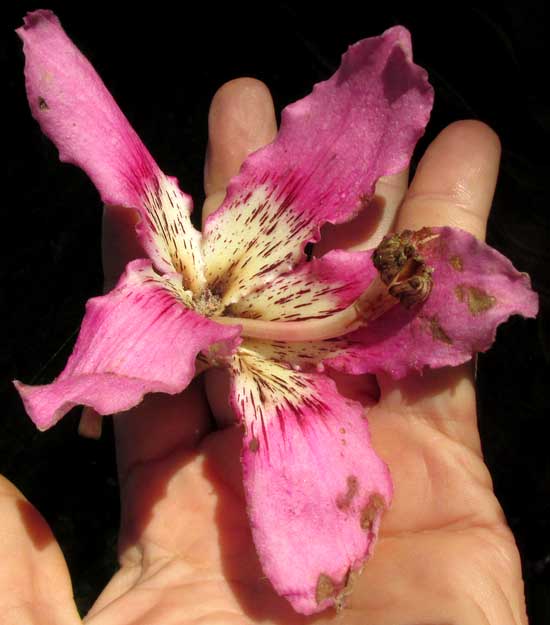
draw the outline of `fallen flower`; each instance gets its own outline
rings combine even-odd
[[[244,429],[242,458],[244,483],[253,537],[264,570],[277,592],[305,615],[342,603],[351,581],[373,549],[382,512],[391,503],[392,487],[388,470],[371,446],[362,406],[341,396],[324,367],[356,374],[386,372],[398,378],[421,368],[460,364],[491,345],[498,324],[512,314],[536,315],[537,301],[526,276],[517,272],[505,258],[467,233],[447,228],[430,228],[387,236],[372,252],[352,253],[334,251],[309,261],[304,253],[305,244],[318,240],[321,224],[349,221],[367,202],[379,177],[404,170],[429,116],[433,96],[424,71],[412,62],[408,31],[399,26],[350,47],[334,77],[316,86],[312,94],[285,109],[277,140],[250,156],[230,184],[223,205],[209,218],[201,235],[190,222],[191,202],[172,178],[164,176],[89,63],[71,42],[51,11],[29,13],[19,33],[24,43],[28,99],[34,116],[59,149],[61,159],[78,165],[90,176],[105,203],[133,208],[139,213],[138,236],[150,258],[131,261],[113,292],[89,301],[77,342],[65,369],[52,384],[34,387],[15,382],[30,416],[41,430],[52,426],[75,405],[84,404],[105,415],[133,408],[149,392],[180,393],[196,374],[196,367],[226,367],[233,378],[229,400]]]

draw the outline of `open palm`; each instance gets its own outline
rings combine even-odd
[[[239,457],[241,432],[236,426],[214,431],[212,413],[222,423],[228,419],[223,380],[199,378],[180,396],[151,395],[138,407],[115,418],[122,501],[122,524],[119,547],[121,567],[84,620],[91,625],[224,625],[330,623],[377,625],[518,625],[526,622],[519,555],[492,488],[490,476],[483,462],[476,421],[473,367],[469,366],[432,371],[397,382],[387,378],[337,376],[340,391],[369,405],[379,387],[380,399],[368,412],[374,447],[390,467],[395,486],[394,504],[384,517],[376,551],[356,581],[346,609],[339,614],[329,611],[313,617],[301,617],[276,595],[261,570],[251,539],[242,490]],[[406,173],[379,182],[371,219],[359,218],[354,224],[327,228],[318,249],[372,247],[372,241],[393,224],[398,228],[447,225],[460,227],[483,239],[498,168],[499,148],[497,137],[486,127],[476,122],[461,122],[446,128],[428,149],[408,190]],[[0,543],[0,623],[33,623],[63,625],[79,623],[65,563],[55,541],[39,550],[35,536],[49,531],[44,522],[10,483],[1,483],[0,514],[10,540]],[[265,85],[243,78],[223,86],[213,101],[210,118],[210,140],[205,179],[205,215],[221,203],[225,187],[247,154],[273,139],[276,129],[271,99]],[[105,215],[105,261],[107,281],[114,279],[128,260],[140,254],[133,232],[133,217],[127,210],[109,208]]]

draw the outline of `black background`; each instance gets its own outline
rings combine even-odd
[[[262,79],[272,90],[277,110],[308,93],[315,82],[327,78],[336,68],[348,44],[401,22],[412,31],[416,61],[428,70],[436,95],[433,117],[416,154],[448,123],[461,118],[478,118],[493,126],[503,142],[502,168],[488,235],[489,242],[512,259],[517,268],[529,272],[542,301],[538,321],[515,319],[499,330],[496,346],[479,360],[479,408],[483,447],[499,497],[521,550],[531,624],[550,623],[550,463],[548,448],[550,344],[547,324],[550,292],[549,101],[544,96],[548,81],[550,31],[542,2],[485,10],[448,4],[443,8],[400,8],[390,3],[332,4],[329,9],[281,2],[195,6],[175,12],[155,3],[142,10],[86,3],[51,2],[68,33],[90,59],[164,171],[177,176],[199,207],[202,200],[202,164],[206,145],[208,105],[216,89],[226,80],[247,74]],[[55,150],[31,118],[25,98],[20,45],[13,31],[26,11],[37,7],[27,2],[12,2],[1,24],[1,41],[4,169],[2,219],[2,306],[1,341],[0,468],[44,514],[62,545],[69,564],[80,609],[85,612],[114,570],[119,503],[110,423],[99,443],[76,437],[77,410],[47,433],[38,433],[27,418],[9,380],[15,378],[34,383],[48,382],[60,372],[75,340],[86,300],[101,291],[99,197],[83,172],[58,162]]]

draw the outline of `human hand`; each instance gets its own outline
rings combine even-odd
[[[357,582],[340,622],[347,624],[406,625],[451,623],[504,625],[526,623],[519,556],[491,486],[490,477],[482,459],[476,423],[472,366],[467,365],[395,381],[379,377],[380,401],[368,412],[374,447],[390,467],[395,485],[394,504],[384,517],[376,550]],[[114,417],[122,502],[122,521],[119,552],[121,566],[84,621],[93,625],[143,625],[198,624],[211,625],[327,623],[335,618],[331,611],[307,618],[294,613],[285,600],[278,597],[262,574],[252,543],[243,499],[239,461],[240,431],[233,427],[215,431],[200,378],[179,396],[150,395],[135,409]],[[362,222],[325,229],[319,252],[332,247],[367,247],[389,226],[397,210],[396,228],[454,225],[483,238],[498,169],[499,147],[495,135],[482,124],[462,121],[444,130],[428,149],[407,192],[406,173],[379,183],[376,204],[380,209],[381,225]],[[40,516],[9,483],[3,483],[0,513],[10,544],[1,544],[3,567],[0,579],[0,622],[69,625],[80,622],[72,599],[70,583],[61,552]],[[210,142],[205,179],[207,212],[220,204],[227,183],[248,153],[274,138],[276,128],[271,98],[263,84],[244,78],[225,85],[214,98],[210,119]],[[105,211],[105,261],[107,282],[114,281],[128,260],[140,255],[130,212],[118,208]],[[369,377],[338,379],[342,391],[359,399],[371,381]],[[213,410],[222,421],[226,417],[221,392],[209,389]]]

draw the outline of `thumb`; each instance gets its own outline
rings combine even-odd
[[[0,625],[16,623],[40,623],[44,625],[77,625],[81,622],[73,600],[71,583],[67,567],[59,546],[46,522],[37,510],[30,504],[16,487],[4,477],[0,475],[0,523],[2,527],[0,546]]]

